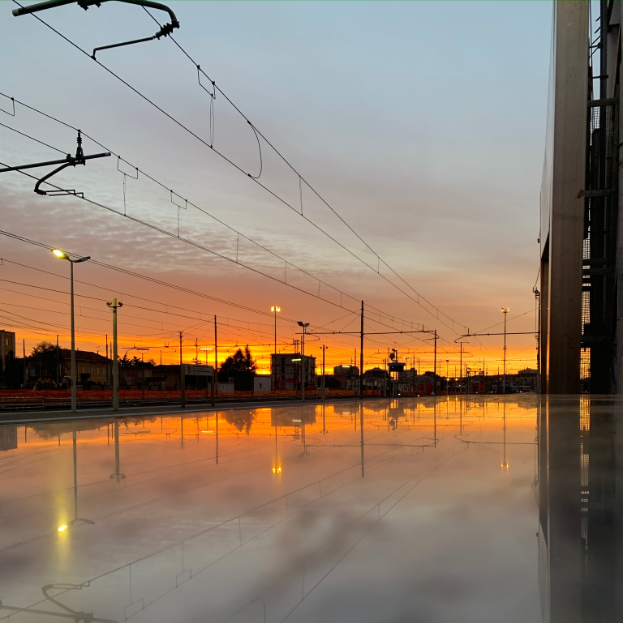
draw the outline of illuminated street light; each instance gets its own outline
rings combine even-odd
[[[70,262],[70,301],[71,329],[71,412],[77,412],[77,397],[76,393],[77,377],[75,345],[75,331],[74,308],[74,264],[86,262],[90,259],[90,255],[74,260],[70,259],[67,253],[59,249],[52,249],[52,253],[59,259],[64,259]]]

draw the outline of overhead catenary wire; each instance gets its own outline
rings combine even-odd
[[[160,181],[123,158],[105,145],[83,131],[82,135],[90,140],[100,147],[109,151],[121,161],[134,169],[138,178],[139,173],[168,192],[176,195],[186,203],[206,215],[235,233],[239,237],[243,238],[282,261],[293,268],[318,282],[319,286],[322,285],[358,303],[359,298],[343,291],[279,255],[264,245],[247,236],[204,209],[170,189]],[[78,130],[73,126],[19,100],[12,98],[17,104],[73,130]],[[374,311],[381,317],[385,317],[395,321],[404,323],[412,327],[425,328],[422,324],[400,319],[371,305],[368,305],[369,310]],[[4,124],[0,124],[7,129],[14,131],[32,140],[56,150],[61,151],[36,138],[18,131]],[[247,268],[246,264],[242,263],[236,254],[235,263]],[[118,214],[122,214],[118,210],[97,204]],[[124,191],[124,207],[123,216],[127,216],[125,205],[125,189]],[[231,258],[221,254],[222,258],[231,261],[235,261]],[[179,239],[179,223],[176,235]],[[287,277],[284,281],[276,280],[282,283],[287,283]],[[9,97],[1,92],[1,96]],[[124,172],[124,185],[126,175]],[[264,276],[268,275],[262,272]],[[322,300],[327,300],[321,297]]]
[[[339,214],[298,172],[289,162],[233,103],[208,75],[202,72],[213,84],[216,89],[226,98],[247,121],[252,127],[293,171],[304,181],[306,185],[353,233],[375,256],[395,276],[415,294],[415,298],[379,272],[377,267],[372,266],[305,215],[275,192],[256,179],[225,155],[190,129],[120,76],[98,60],[92,57],[88,52],[37,15],[32,13],[32,16],[80,52],[91,59],[106,71],[188,133],[262,188],[281,203],[298,214],[311,225],[371,270],[381,276],[386,282],[406,296],[445,326],[458,335],[455,325],[464,328],[468,328],[455,321],[421,295],[384,260],[370,246]],[[174,42],[200,71],[199,66],[174,39]],[[420,302],[423,301],[435,311],[430,310]],[[447,318],[451,325],[444,321],[440,316]],[[19,6],[23,6],[16,0],[12,1]]]

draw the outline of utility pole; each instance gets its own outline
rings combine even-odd
[[[214,397],[218,395],[218,379],[217,375],[218,357],[218,350],[217,327],[217,317],[215,314],[214,319],[214,355],[215,353],[214,362],[213,385],[212,403],[214,406]]]
[[[504,308],[500,308],[504,316],[504,334],[503,357],[503,393],[506,394],[506,366],[507,344],[507,334],[506,336],[507,328],[507,315],[509,311],[508,307]]]
[[[276,389],[277,381],[277,313],[281,312],[280,306],[271,306],[271,310],[274,314],[274,360],[273,364],[274,372],[273,391],[277,390]]]
[[[361,303],[361,319],[360,342],[360,398],[363,399],[364,393],[364,378],[363,374],[364,358],[364,300]],[[362,413],[362,419],[363,417],[363,411]],[[362,430],[362,436],[363,434],[363,428]]]
[[[180,361],[180,379],[181,401],[181,408],[186,408],[185,380],[185,369],[183,363],[183,333],[181,330],[179,333]]]
[[[114,297],[112,302],[107,302],[107,306],[111,308],[113,312],[113,378],[112,403],[113,411],[119,411],[119,374],[118,351],[117,315],[117,309],[123,306],[123,302],[119,302]]]
[[[108,338],[108,334],[106,334],[106,357],[107,361],[106,366],[106,385],[107,389],[110,384],[109,373],[110,372],[109,367],[108,361],[109,357]],[[58,335],[57,337],[57,348],[58,346]]]
[[[28,381],[26,364],[25,343],[25,339],[23,339],[23,383],[24,389],[27,385]]]
[[[60,382],[60,363],[59,342],[59,336],[57,333],[56,348],[56,374],[57,384],[61,383]]]
[[[436,395],[437,381],[437,346],[438,334],[436,330],[434,332],[434,376],[433,391],[433,395]]]
[[[463,355],[463,342],[460,342],[460,364],[459,369],[460,385],[460,389],[459,393],[462,394],[463,392],[463,369],[462,365]]]
[[[325,362],[326,344],[323,344],[322,349],[323,353],[322,368],[322,401],[325,401],[325,395],[326,381],[325,377],[326,373],[325,368]],[[323,433],[324,431],[324,426],[323,428]],[[324,415],[324,410],[323,413]]]

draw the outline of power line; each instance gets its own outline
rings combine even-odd
[[[378,268],[373,267],[319,226],[288,202],[234,162],[203,139],[149,98],[98,60],[93,58],[89,53],[37,15],[32,13],[32,16],[59,36],[76,49],[89,58],[180,127],[262,188],[281,203],[298,214],[314,227],[363,264],[376,273],[388,283],[410,299],[445,326],[458,335],[454,325],[464,328],[468,328],[454,320],[431,303],[411,286],[384,260],[355,231],[338,213],[298,172],[289,162],[267,139],[216,85],[205,73],[203,73],[248,123],[256,134],[261,136],[266,143],[296,174],[301,182],[305,182],[306,186],[334,213],[357,238],[374,254],[378,261]],[[379,272],[381,262],[402,282],[416,295],[416,299]],[[201,72],[200,67],[173,38],[175,43],[196,67]],[[453,325],[448,324],[440,318],[440,315],[448,319]],[[423,301],[432,308],[434,313],[420,302]],[[22,5],[16,0],[12,1],[22,8]]]
[[[141,169],[137,167],[85,132],[81,134],[100,147],[108,151],[117,157],[118,161],[122,161],[135,170],[138,178],[139,173],[171,194],[171,200],[174,194],[188,206],[189,205],[226,227],[236,234],[277,258],[285,263],[286,277],[284,281],[277,279],[278,283],[287,283],[287,266],[294,268],[318,282],[320,288],[321,284],[358,303],[359,299],[335,287],[282,257],[265,246],[249,237],[171,189],[167,186]],[[69,124],[32,106],[14,98],[10,98],[14,102],[67,128],[77,131],[79,129]],[[379,313],[380,317],[384,316],[411,326],[418,325],[418,328],[425,329],[424,325],[399,319],[369,304],[368,308]],[[63,151],[6,125],[0,124],[4,127],[41,144],[52,148],[62,153]],[[92,202],[117,214],[121,214],[118,210]],[[219,254],[221,258],[233,262],[232,258]],[[249,269],[236,258],[235,263]],[[3,97],[10,97],[5,94],[0,92]],[[272,278],[272,276],[261,273],[263,275]],[[123,216],[127,216],[125,210]],[[326,301],[323,297],[317,297]]]

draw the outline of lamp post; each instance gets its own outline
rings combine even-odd
[[[107,302],[107,306],[113,310],[113,378],[112,401],[112,405],[113,411],[119,411],[119,372],[118,349],[117,324],[117,309],[123,306],[123,302],[119,302],[114,297],[112,302]]]
[[[70,304],[71,326],[71,412],[77,412],[77,396],[76,392],[77,376],[76,362],[75,343],[75,328],[74,305],[74,264],[85,262],[92,258],[86,256],[73,260],[63,251],[59,249],[52,249],[52,253],[59,259],[64,259],[70,262]]]
[[[306,330],[310,323],[305,323],[299,320],[297,324],[303,328],[302,340],[301,365],[301,375],[302,379],[301,390],[301,400],[304,401],[305,397],[305,367],[306,369],[305,362],[306,364],[305,355],[305,340]]]
[[[206,368],[208,365],[208,352],[213,350],[213,348],[211,347],[203,347],[202,346],[201,351],[205,351],[206,364]],[[207,402],[208,394],[208,387],[207,376],[206,378],[206,400]],[[212,395],[213,393],[213,383],[211,383],[212,389]],[[214,404],[213,399],[213,394],[212,397],[212,404]],[[213,376],[215,373],[215,371],[213,371]]]
[[[281,312],[280,306],[271,306],[271,310],[274,314],[274,355],[275,355],[273,363],[274,374],[273,387],[273,392],[276,388],[277,378],[277,374],[276,370],[277,366],[277,358],[276,360],[277,352],[277,313]]]
[[[507,343],[507,333],[506,335],[507,327],[507,315],[510,310],[507,306],[506,308],[501,308],[501,310],[504,315],[504,334],[503,357],[503,393],[506,394],[506,365]]]
[[[446,394],[449,395],[449,360],[446,360]]]

